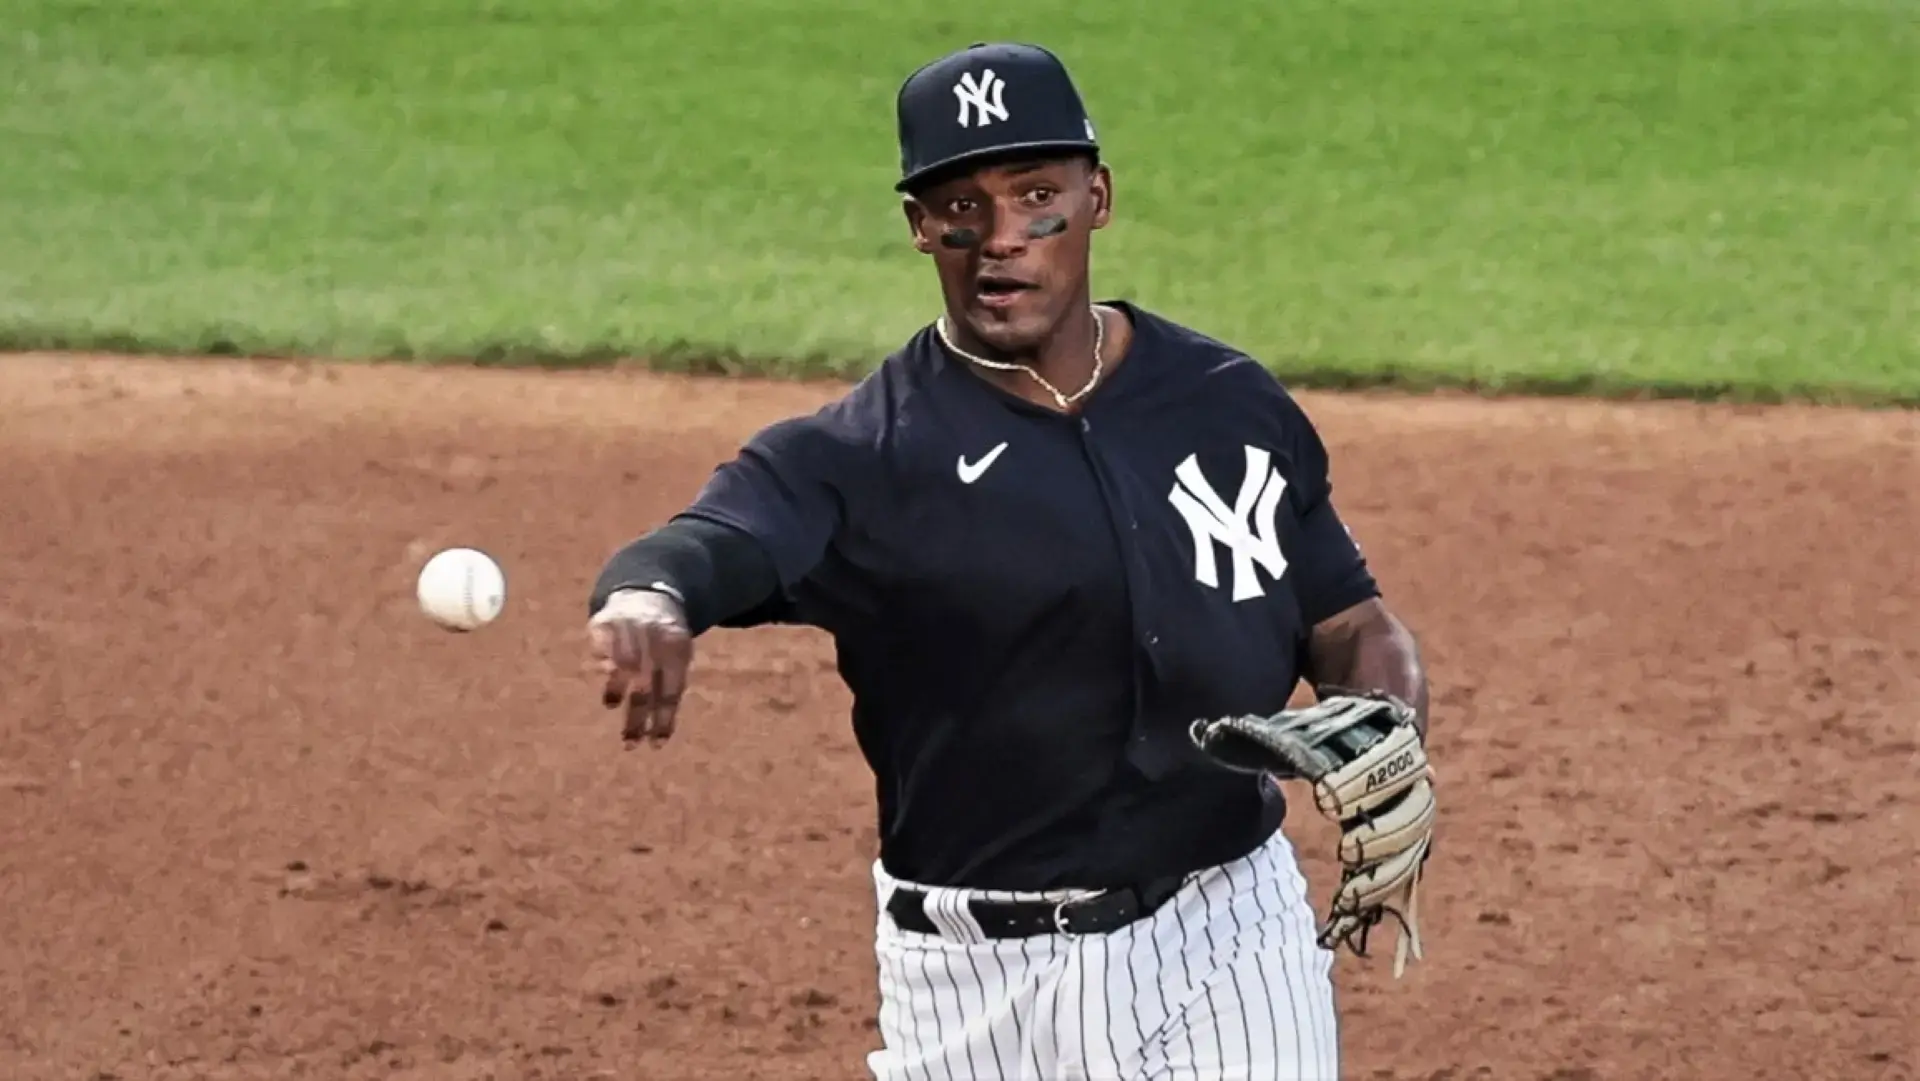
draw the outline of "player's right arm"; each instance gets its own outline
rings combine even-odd
[[[672,735],[691,666],[694,638],[713,626],[756,623],[820,562],[842,520],[842,480],[848,475],[851,440],[843,410],[831,406],[816,414],[778,422],[759,432],[714,473],[692,504],[665,524],[622,547],[603,566],[590,595],[588,633],[592,657],[605,679],[601,700],[608,709],[625,709],[624,740],[659,743]]]

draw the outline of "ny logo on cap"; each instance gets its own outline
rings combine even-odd
[[[1010,115],[1001,101],[1005,84],[992,69],[986,69],[977,81],[972,73],[963,74],[952,90],[959,102],[958,123],[963,127],[985,127],[995,119],[1006,121]],[[970,109],[973,120],[969,121]]]

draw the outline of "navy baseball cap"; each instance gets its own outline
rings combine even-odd
[[[976,160],[1031,151],[1039,154],[1068,151],[1099,152],[1094,130],[1077,88],[1061,60],[1040,46],[1012,43],[978,43],[922,66],[905,81],[898,92],[897,111],[902,177],[895,190],[904,192],[929,175]]]

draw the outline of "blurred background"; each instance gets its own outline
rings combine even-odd
[[[16,348],[134,347],[172,351],[570,359],[646,354],[668,364],[852,372],[877,359],[931,314],[896,201],[893,91],[918,64],[976,39],[1029,39],[1058,51],[1081,83],[1117,175],[1117,224],[1097,245],[1097,287],[1207,327],[1305,380],[1828,395],[1853,398],[1920,397],[1920,84],[1915,7],[1901,0],[1457,0],[1299,0],[1285,4],[1043,0],[976,12],[920,0],[8,0],[0,19],[0,344]]]

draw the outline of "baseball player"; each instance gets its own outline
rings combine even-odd
[[[1327,451],[1302,409],[1272,375],[1242,352],[1133,303],[1091,299],[1089,245],[1115,212],[1115,187],[1074,81],[1048,50],[995,43],[959,50],[912,73],[896,99],[905,224],[938,276],[944,311],[842,398],[757,431],[679,515],[612,555],[591,591],[588,636],[629,742],[657,743],[673,734],[698,635],[711,628],[797,623],[830,632],[853,700],[852,727],[876,780],[880,849],[874,864],[880,1041],[866,1063],[878,1081],[1118,1081],[1336,1079],[1340,1054],[1330,964],[1341,943],[1364,956],[1366,930],[1390,917],[1419,956],[1413,898],[1430,842],[1433,808],[1424,744],[1428,688],[1414,638],[1392,613],[1331,501]],[[1284,779],[1307,779],[1317,808],[1342,822],[1342,881],[1322,930],[1282,824]],[[1301,678],[1317,689],[1311,710],[1285,710]]]

